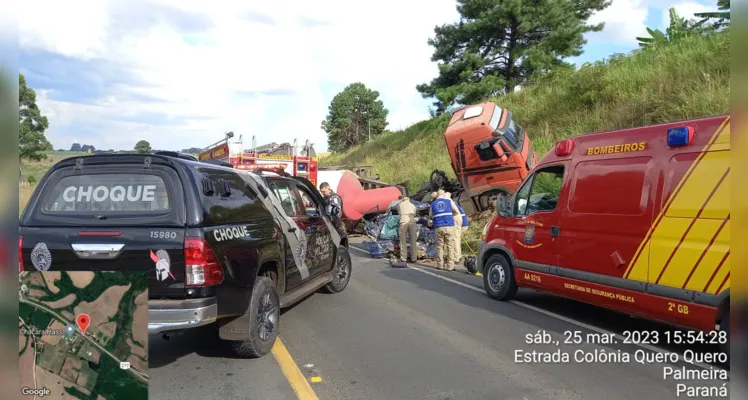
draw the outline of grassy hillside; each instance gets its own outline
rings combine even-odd
[[[634,127],[727,113],[730,107],[730,40],[728,34],[721,33],[706,37],[694,37],[654,51],[641,51],[628,55],[616,55],[605,61],[586,65],[576,71],[562,71],[512,94],[494,99],[498,104],[513,111],[515,118],[529,133],[540,158],[546,153],[558,139],[580,134]],[[383,181],[394,183],[409,181],[409,188],[414,190],[427,180],[431,171],[436,168],[452,172],[443,136],[449,116],[444,115],[438,118],[420,122],[404,130],[391,133],[359,146],[344,154],[333,154],[319,161],[324,165],[372,165]]]
[[[575,71],[561,71],[515,93],[494,99],[497,104],[512,110],[518,123],[526,129],[532,140],[539,157],[543,156],[557,140],[574,135],[641,126],[730,113],[730,33],[720,33],[706,37],[693,37],[653,51],[638,51],[628,55],[616,55],[605,61],[586,65]],[[393,183],[408,181],[410,190],[414,191],[427,180],[432,170],[437,168],[453,175],[443,136],[449,116],[444,115],[438,118],[420,122],[402,131],[394,132],[353,149],[344,154],[333,154],[320,161],[322,165],[372,165],[375,173],[379,173],[382,181]],[[491,213],[474,217],[462,248],[467,252],[475,248],[483,226]]]

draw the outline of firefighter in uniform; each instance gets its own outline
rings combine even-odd
[[[452,271],[454,271],[455,253],[454,247],[455,239],[455,214],[459,215],[459,211],[454,203],[446,197],[444,190],[439,190],[436,200],[431,203],[430,214],[430,218],[436,234],[437,260],[437,268]]]
[[[468,229],[469,223],[468,219],[463,209],[460,204],[452,200],[455,206],[459,211],[459,215],[455,215],[455,230],[456,242],[455,247],[456,255],[455,262],[459,264],[462,258],[461,247],[461,238],[464,233]],[[447,192],[445,194],[446,198],[451,199],[451,193]]]
[[[342,218],[342,213],[343,205],[342,200],[338,194],[333,191],[330,186],[328,182],[322,182],[319,187],[320,192],[324,197],[328,213],[331,211],[331,206],[337,206],[338,210],[336,215],[338,218]]]
[[[408,238],[410,243],[410,262],[417,262],[417,249],[418,251],[417,241],[418,231],[417,233],[416,214],[417,211],[415,206],[408,197],[400,196],[400,201],[397,207],[399,218],[400,261],[404,262],[407,261],[407,250]]]

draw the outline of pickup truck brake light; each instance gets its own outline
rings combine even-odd
[[[22,272],[24,271],[23,260],[23,237],[19,235],[18,250],[19,271]]]
[[[203,238],[187,237],[184,243],[186,286],[209,286],[221,284],[225,276],[223,270],[214,252],[210,246]]]

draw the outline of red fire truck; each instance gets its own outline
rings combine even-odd
[[[228,162],[238,169],[253,170],[259,168],[270,170],[282,170],[290,175],[308,178],[316,187],[317,181],[318,160],[316,156],[296,156],[292,146],[289,155],[270,153],[276,145],[253,146],[253,149],[245,149],[241,135],[238,140],[231,136],[227,137],[203,149],[199,154],[199,160],[216,160]],[[313,150],[310,145],[305,147],[305,154],[314,154]]]

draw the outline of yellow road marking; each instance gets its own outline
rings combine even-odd
[[[281,370],[294,391],[299,400],[319,400],[308,381],[295,362],[280,338],[277,338],[272,350],[273,355],[279,365]]]
[[[317,383],[322,382],[322,377],[316,376],[312,377],[311,376],[310,381],[313,383]]]

